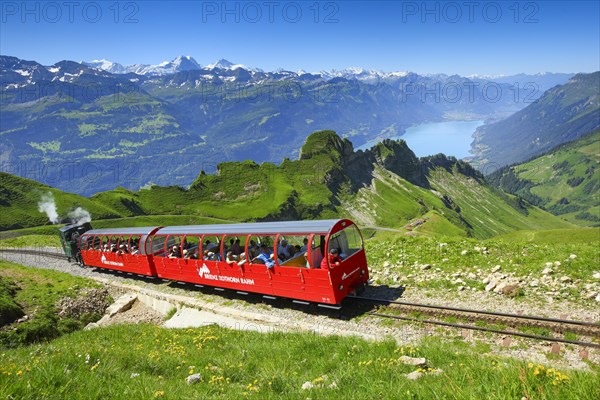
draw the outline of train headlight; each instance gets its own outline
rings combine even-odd
[[[338,288],[340,291],[344,289],[342,288],[344,288],[342,284],[340,284]]]
[[[363,270],[365,269],[361,270],[360,274],[361,276],[365,275],[365,270]]]

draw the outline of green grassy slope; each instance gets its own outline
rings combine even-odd
[[[600,222],[600,170],[598,166],[600,159],[600,130],[595,132],[569,144],[561,146],[541,156],[519,165],[504,168],[489,176],[489,180],[491,184],[503,190],[520,196],[535,204],[540,206],[551,212],[579,225],[590,226],[598,226]]]
[[[432,336],[415,345],[398,346],[394,341],[372,342],[353,337],[332,336],[324,337],[312,334],[273,332],[266,334],[255,332],[230,330],[213,326],[185,329],[168,329],[146,325],[123,325],[75,333],[46,344],[4,351],[0,355],[0,397],[5,398],[34,399],[48,398],[123,399],[240,399],[244,398],[301,400],[308,399],[506,399],[510,398],[563,399],[593,399],[599,396],[597,381],[598,367],[592,364],[589,371],[571,370],[559,371],[540,364],[498,356],[491,345],[483,344],[470,344],[460,337],[443,339]],[[402,363],[402,355],[426,358],[428,368],[418,368],[424,375],[416,381],[406,377],[419,367]],[[199,374],[198,382],[186,385],[186,378],[193,374]]]
[[[79,195],[64,192],[31,180],[0,172],[0,230],[13,229],[42,225],[48,222],[47,216],[43,213],[38,211],[38,203],[45,194],[51,193],[55,200],[58,214],[61,219],[67,218],[68,211],[80,206],[87,210],[96,218],[113,218],[123,216],[120,212],[110,207]]]

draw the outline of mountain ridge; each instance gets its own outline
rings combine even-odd
[[[364,226],[380,226],[403,230],[409,234],[419,234],[424,223],[428,234],[471,236],[482,238],[509,233],[519,229],[549,229],[575,226],[514,197],[504,194],[488,186],[481,174],[465,162],[441,155],[418,159],[404,141],[385,141],[366,151],[354,151],[351,142],[332,131],[317,131],[308,136],[298,160],[286,159],[279,165],[266,162],[261,164],[251,161],[218,163],[214,173],[199,171],[193,184],[187,189],[180,186],[154,186],[135,191],[120,187],[87,198],[66,193],[13,175],[1,174],[0,206],[2,213],[0,228],[15,227],[19,220],[25,227],[43,223],[45,216],[36,211],[36,203],[44,192],[51,191],[57,199],[60,214],[79,206],[90,207],[94,218],[123,217],[151,215],[190,215],[240,221],[264,221],[350,217]],[[422,221],[420,225],[411,226],[414,220]]]
[[[520,111],[501,121],[479,127],[474,135],[475,139],[473,143],[475,155],[473,161],[489,173],[503,166],[521,162],[550,150],[560,144],[574,140],[600,127],[600,71],[589,74],[577,74],[566,83],[550,89],[541,97]]]

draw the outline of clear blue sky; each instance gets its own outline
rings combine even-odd
[[[255,2],[190,1],[184,2],[137,1],[77,1],[71,6],[62,1],[40,2],[2,1],[0,21],[0,53],[36,61],[48,65],[66,59],[78,61],[106,58],[126,65],[136,63],[154,64],[182,55],[192,55],[202,66],[221,58],[268,70],[279,68],[313,71],[354,66],[391,71],[413,71],[418,73],[499,74],[549,72],[592,72],[600,69],[600,13],[598,1],[571,2],[551,1],[515,2],[489,1],[424,2],[418,1],[382,2],[305,2],[260,0]]]

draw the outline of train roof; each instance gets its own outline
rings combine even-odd
[[[204,225],[172,226],[161,228],[156,234],[170,235],[181,234],[195,234],[218,235],[224,234],[239,235],[245,235],[249,234],[264,235],[278,233],[296,234],[309,233],[329,233],[337,223],[344,220],[336,219],[330,219],[328,220],[292,221],[249,223],[225,224]]]
[[[151,233],[155,230],[161,227],[158,226],[153,227],[141,227],[119,228],[111,228],[95,229],[85,232],[86,235],[147,235]]]
[[[161,235],[221,235],[225,234],[234,235],[246,235],[250,234],[263,235],[281,233],[285,234],[328,233],[337,225],[341,229],[353,223],[351,221],[342,219],[330,219],[326,220],[292,221],[250,223],[222,224],[195,225],[158,227],[109,228],[89,230],[86,234],[91,235],[146,235],[151,233]]]

